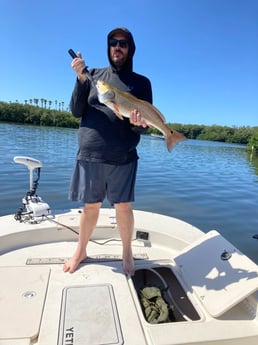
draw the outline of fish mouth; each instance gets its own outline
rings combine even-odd
[[[104,82],[100,80],[98,80],[96,85],[97,89],[99,92],[104,93],[108,91],[108,89]]]
[[[98,97],[100,101],[100,102],[104,102],[111,99],[115,98],[115,92],[109,89],[105,83],[104,81],[98,80],[96,86],[96,87],[98,91]]]

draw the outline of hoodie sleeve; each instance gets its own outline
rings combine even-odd
[[[87,79],[84,83],[80,83],[77,78],[75,85],[71,98],[70,103],[70,109],[73,115],[73,116],[78,118],[83,116],[86,112],[88,104],[88,96],[90,88],[90,83]]]
[[[141,90],[142,94],[141,100],[142,99],[152,104],[153,103],[152,88],[150,80],[148,78],[144,77],[145,80]]]

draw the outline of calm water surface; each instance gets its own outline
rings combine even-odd
[[[245,151],[245,146],[204,141],[191,140],[181,143],[170,154],[166,149],[164,142],[149,136],[143,136],[138,151],[140,156],[134,208],[163,214],[175,217],[191,223],[206,232],[213,229],[220,231],[223,235],[258,264],[258,241],[252,238],[253,234],[258,234],[258,158],[251,158]],[[40,160],[43,164],[39,186],[37,192],[54,209],[67,209],[81,206],[81,204],[68,201],[67,197],[70,179],[77,149],[77,130],[4,124],[0,122],[0,215],[14,213],[21,204],[21,200],[29,188],[29,172],[25,166],[13,162],[13,156],[29,156]],[[105,202],[105,207],[110,205]]]

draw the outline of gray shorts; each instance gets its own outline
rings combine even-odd
[[[73,201],[81,201],[85,203],[94,203],[103,202],[106,197],[113,206],[113,204],[125,202],[134,202],[134,191],[137,168],[137,160],[125,165],[113,165],[102,163],[88,162],[77,160],[72,177],[70,186],[69,199]]]

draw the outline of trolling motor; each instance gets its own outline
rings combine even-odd
[[[30,173],[30,189],[22,200],[23,207],[20,207],[17,211],[14,217],[16,220],[22,222],[27,221],[36,222],[40,220],[45,216],[48,216],[51,212],[49,205],[42,200],[36,193],[37,188],[40,177],[40,168],[42,167],[42,163],[40,161],[33,158],[21,156],[17,156],[13,158],[15,163],[24,164],[28,169]],[[36,168],[36,178],[33,182],[34,171]]]

